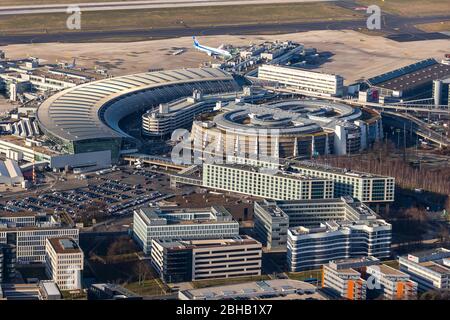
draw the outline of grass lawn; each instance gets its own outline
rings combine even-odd
[[[144,296],[148,296],[163,295],[165,294],[164,287],[159,279],[149,279],[151,280],[146,280],[142,282],[139,284],[139,282],[134,282],[122,285],[125,287],[125,288],[139,295]]]
[[[322,271],[321,269],[317,269],[315,270],[311,270],[300,272],[291,272],[287,273],[288,277],[293,280],[294,280],[305,281],[303,280],[314,278],[319,280],[320,281],[321,281],[322,275]]]
[[[251,282],[264,280],[268,280],[269,278],[266,274],[261,276],[237,277],[233,278],[219,279],[205,280],[193,281],[192,283],[193,287],[197,289],[199,288],[203,288],[215,286],[219,286],[235,284],[247,282]]]
[[[81,18],[81,30],[67,30],[66,25],[67,14],[34,14],[15,16],[3,16],[0,20],[0,34],[6,35],[19,34],[36,34],[70,32],[147,29],[153,28],[202,27],[228,25],[242,25],[247,24],[300,22],[334,20],[346,20],[364,17],[362,13],[338,7],[331,3],[301,3],[299,4],[279,4],[257,5],[227,6],[212,6],[189,8],[175,8],[97,12],[83,12]]]
[[[123,2],[130,1],[137,1],[135,0],[3,0],[0,2],[0,6],[10,6],[31,5],[56,4],[73,4],[77,3],[96,2],[114,2],[125,1]]]
[[[394,14],[405,16],[418,16],[441,15],[448,14],[449,10],[449,0],[384,0],[357,0],[356,2],[361,5],[378,5],[382,11]]]
[[[429,32],[434,32],[449,31],[450,33],[450,22],[448,19],[447,21],[435,22],[437,23],[422,24],[416,25],[417,28],[424,31]]]

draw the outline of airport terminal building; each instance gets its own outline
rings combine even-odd
[[[108,150],[111,154],[112,162],[116,162],[122,152],[135,151],[139,145],[139,141],[122,130],[119,124],[122,119],[132,114],[141,114],[153,107],[191,94],[196,89],[206,94],[237,91],[238,86],[233,77],[229,74],[219,69],[209,68],[199,68],[197,69],[184,69],[153,72],[110,78],[83,84],[60,92],[52,96],[41,104],[37,111],[37,118],[40,128],[49,139],[62,146],[64,151],[70,154],[77,154]]]

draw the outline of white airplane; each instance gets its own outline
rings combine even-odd
[[[209,56],[221,56],[227,59],[232,57],[231,53],[227,51],[222,49],[222,45],[218,48],[214,48],[201,45],[199,43],[196,39],[194,35],[193,37],[194,47],[195,48],[200,51],[206,52]]]

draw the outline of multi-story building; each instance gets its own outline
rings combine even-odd
[[[417,282],[411,281],[409,275],[391,267],[386,265],[376,265],[372,266],[368,266],[366,269],[366,273],[374,278],[373,282],[378,285],[379,289],[383,291],[383,298],[386,300],[411,300],[417,298]]]
[[[433,250],[416,253],[411,253],[406,256],[399,257],[400,270],[410,275],[411,279],[418,284],[418,290],[422,292],[430,290],[446,290],[450,289],[450,249],[440,248]]]
[[[70,238],[64,237],[46,239],[46,273],[58,286],[62,290],[78,290],[82,289],[81,279],[84,262],[84,254],[77,242]]]
[[[63,237],[69,237],[78,242],[79,236],[79,229],[63,226],[53,215],[35,215],[35,224],[30,227],[29,222],[22,222],[18,215],[16,221],[8,219],[7,223],[0,224],[0,243],[14,245],[16,248],[16,258],[18,264],[39,263],[45,263],[45,255],[46,241],[48,238]],[[17,226],[17,224],[25,223],[25,226]]]
[[[369,219],[355,222],[349,221],[330,221],[323,223],[318,227],[296,227],[288,229],[287,252],[287,260],[289,269],[294,272],[318,268],[332,260],[343,259],[366,256],[373,256],[377,258],[385,258],[390,256],[391,234],[391,225],[380,219]]]
[[[329,221],[344,221],[355,222],[378,219],[375,212],[362,203],[348,196],[339,198],[331,199],[301,200],[277,201],[270,201],[266,200],[255,202],[254,211],[255,230],[259,240],[270,250],[273,248],[286,250],[287,234],[288,228],[301,226],[306,227],[318,227],[322,223]]]
[[[329,74],[292,67],[275,65],[268,65],[266,64],[259,67],[258,72],[258,78],[264,80],[276,82],[282,85],[287,89],[293,92],[326,96],[342,96],[344,87],[343,84],[343,79],[340,75]]]
[[[16,253],[15,246],[6,244],[0,244],[0,284],[3,283],[10,282],[15,277],[16,273]]]
[[[261,244],[257,241],[248,236],[239,236],[231,238],[183,241],[169,240],[153,240],[151,256],[153,266],[163,280],[167,282],[178,282],[207,279],[236,277],[241,276],[257,276],[261,275],[261,261],[262,253]]]
[[[184,98],[160,105],[158,109],[149,110],[142,117],[142,132],[144,135],[158,137],[164,137],[170,135],[175,129],[184,128],[189,130],[196,115],[200,114],[200,113],[212,111],[216,104],[226,98],[219,96],[204,97],[200,91],[194,90],[192,97]],[[230,99],[234,99],[235,95],[230,95]]]
[[[327,264],[323,265],[322,276],[322,288],[329,290],[334,294],[346,299],[353,300],[366,300],[367,285],[366,280],[363,279],[359,270],[368,266],[380,263],[378,259],[369,256],[369,257],[335,260],[331,261]]]
[[[36,225],[36,216],[45,216],[41,214],[30,213],[26,212],[28,213],[0,213],[0,225],[5,225],[9,227],[31,227],[35,225]]]
[[[134,211],[133,222],[133,236],[146,254],[150,254],[152,243],[152,239],[180,239],[184,240],[195,239],[206,239],[227,237],[231,237],[239,235],[239,225],[225,208],[221,206],[214,206],[210,208],[188,209],[170,208],[166,209],[154,208],[142,208]]]
[[[259,240],[266,246],[268,250],[286,250],[287,238],[287,230],[289,227],[289,217],[274,203],[266,201],[254,203],[254,230]]]
[[[386,176],[383,176],[333,167],[305,161],[297,162],[292,160],[291,166],[300,172],[304,174],[325,179],[330,179],[334,181],[334,193],[335,197],[344,196],[350,196],[366,203],[377,203],[394,202],[395,185],[395,178]]]
[[[284,172],[267,172],[265,168],[246,165],[228,164],[209,164],[205,163],[203,166],[203,186],[210,188],[271,199],[280,200],[305,199],[324,199],[333,198],[333,191],[334,185],[332,180],[325,178],[316,178],[306,175]]]

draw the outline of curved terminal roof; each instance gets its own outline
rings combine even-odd
[[[144,73],[117,77],[95,81],[62,91],[50,97],[39,106],[37,113],[39,124],[43,131],[63,140],[71,142],[92,139],[129,137],[118,126],[119,120],[127,115],[164,100],[170,100],[172,94],[174,98],[179,98],[180,93],[185,95],[186,91],[176,90],[179,86],[198,83],[203,83],[206,87],[210,81],[234,81],[231,75],[219,69],[211,68],[194,68]],[[154,89],[164,89],[163,91]]]

